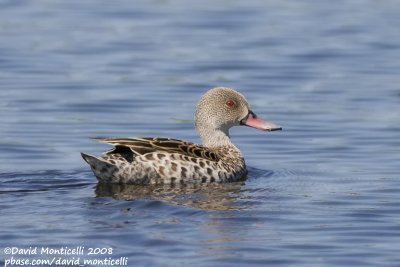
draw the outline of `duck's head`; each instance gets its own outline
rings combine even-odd
[[[234,126],[243,125],[249,126],[260,130],[271,131],[282,130],[281,127],[273,123],[261,119],[251,110],[247,101],[243,95],[233,89],[222,87],[217,87],[208,91],[203,95],[201,97],[197,105],[195,115],[195,124],[204,142],[205,140],[205,135],[209,135],[208,132],[217,131],[223,132],[225,135],[229,136],[229,129]]]

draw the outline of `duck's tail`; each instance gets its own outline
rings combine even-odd
[[[114,174],[117,170],[116,166],[115,166],[101,158],[97,157],[81,152],[81,155],[84,160],[91,166],[93,172],[99,181],[106,182],[115,182],[113,178]]]

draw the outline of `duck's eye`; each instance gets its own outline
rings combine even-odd
[[[231,100],[228,100],[225,104],[227,105],[225,106],[232,107],[235,105],[235,102]]]

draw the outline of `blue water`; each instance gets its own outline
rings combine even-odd
[[[0,1],[0,264],[12,256],[5,254],[5,247],[104,247],[113,249],[112,257],[128,257],[128,266],[400,266],[400,31],[400,1],[306,1],[156,1],[23,1]],[[258,115],[283,126],[284,131],[269,133],[238,127],[231,131],[232,139],[244,153],[249,170],[248,181],[240,183],[194,187],[176,187],[100,186],[79,154],[80,150],[97,155],[110,147],[90,140],[93,136],[150,136],[171,137],[200,142],[192,122],[195,103],[204,91],[218,85],[236,88],[245,95]],[[34,259],[38,256],[12,255]]]

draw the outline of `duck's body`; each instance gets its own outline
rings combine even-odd
[[[92,167],[93,171],[100,181],[118,183],[151,184],[189,183],[228,182],[244,179],[247,173],[244,160],[239,150],[235,147],[217,147],[210,149],[203,146],[179,140],[166,138],[126,138],[122,139],[100,139],[100,141],[117,146],[112,150],[105,153],[100,159],[87,155],[83,155],[85,159]]]
[[[109,138],[99,139],[99,141],[116,146],[111,150],[105,153],[99,158],[82,153],[83,158],[91,167],[98,180],[103,182],[137,184],[155,184],[231,182],[245,179],[247,172],[244,159],[240,151],[230,140],[228,130],[233,126],[243,124],[263,130],[281,130],[279,126],[264,121],[256,117],[254,113],[250,110],[246,100],[240,93],[228,88],[219,87],[210,90],[201,97],[196,109],[195,121],[204,145],[200,145],[175,139],[165,138]]]

